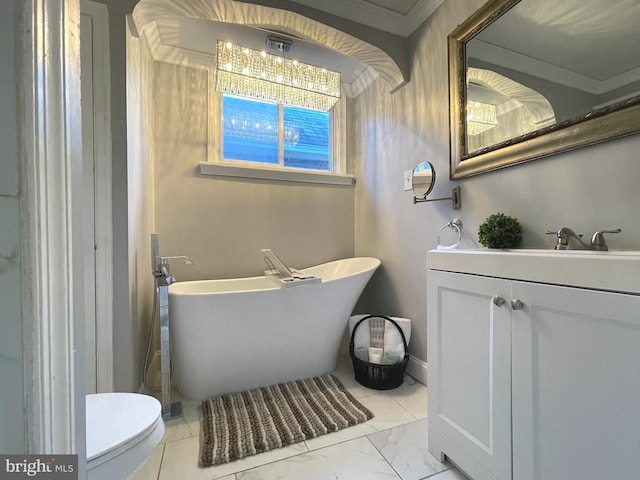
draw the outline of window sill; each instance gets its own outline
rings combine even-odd
[[[281,170],[255,167],[234,165],[209,162],[200,162],[199,167],[200,174],[205,175],[248,178],[303,183],[308,183],[334,185],[341,186],[353,186],[356,178],[352,175],[324,172],[297,170]]]

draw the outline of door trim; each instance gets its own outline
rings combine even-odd
[[[114,387],[113,382],[113,248],[112,187],[111,109],[110,88],[110,68],[108,10],[106,5],[88,0],[81,0],[81,11],[92,18],[93,28],[93,80],[95,181],[95,211],[96,275],[95,279],[96,297],[96,384],[97,392],[112,392]]]
[[[84,475],[86,452],[84,373],[83,274],[82,243],[82,178],[79,35],[80,12],[78,0],[31,0],[17,3],[16,19],[17,67],[19,82],[17,91],[20,171],[22,193],[20,198],[23,308],[26,432],[28,453],[79,454],[79,479]]]

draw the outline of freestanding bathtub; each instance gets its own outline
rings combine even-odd
[[[294,285],[284,288],[265,276],[247,278],[178,282],[169,286],[169,304],[172,357],[176,382],[183,396],[197,400],[203,400],[215,396],[328,373],[336,368],[339,347],[349,317],[361,293],[380,263],[378,259],[370,257],[358,257],[331,262],[301,270],[305,274],[322,278],[322,283]]]

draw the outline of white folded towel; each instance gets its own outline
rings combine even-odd
[[[384,343],[383,347],[385,354],[398,355],[401,359],[405,353],[403,341],[399,331],[391,322],[385,320]],[[370,338],[368,321],[366,320],[357,328],[354,340],[354,349],[367,348],[370,346]],[[408,346],[411,333],[411,320],[406,318],[396,317],[390,317],[399,325],[403,332]],[[349,318],[349,333],[351,335],[357,322],[370,314],[354,315]]]

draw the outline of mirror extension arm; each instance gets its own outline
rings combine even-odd
[[[453,196],[449,197],[430,199],[425,198],[427,197],[419,197],[414,195],[413,202],[414,204],[418,203],[427,202],[447,200],[452,200],[452,208],[455,210],[459,210],[461,207],[461,191],[459,186],[452,188],[452,195]]]

